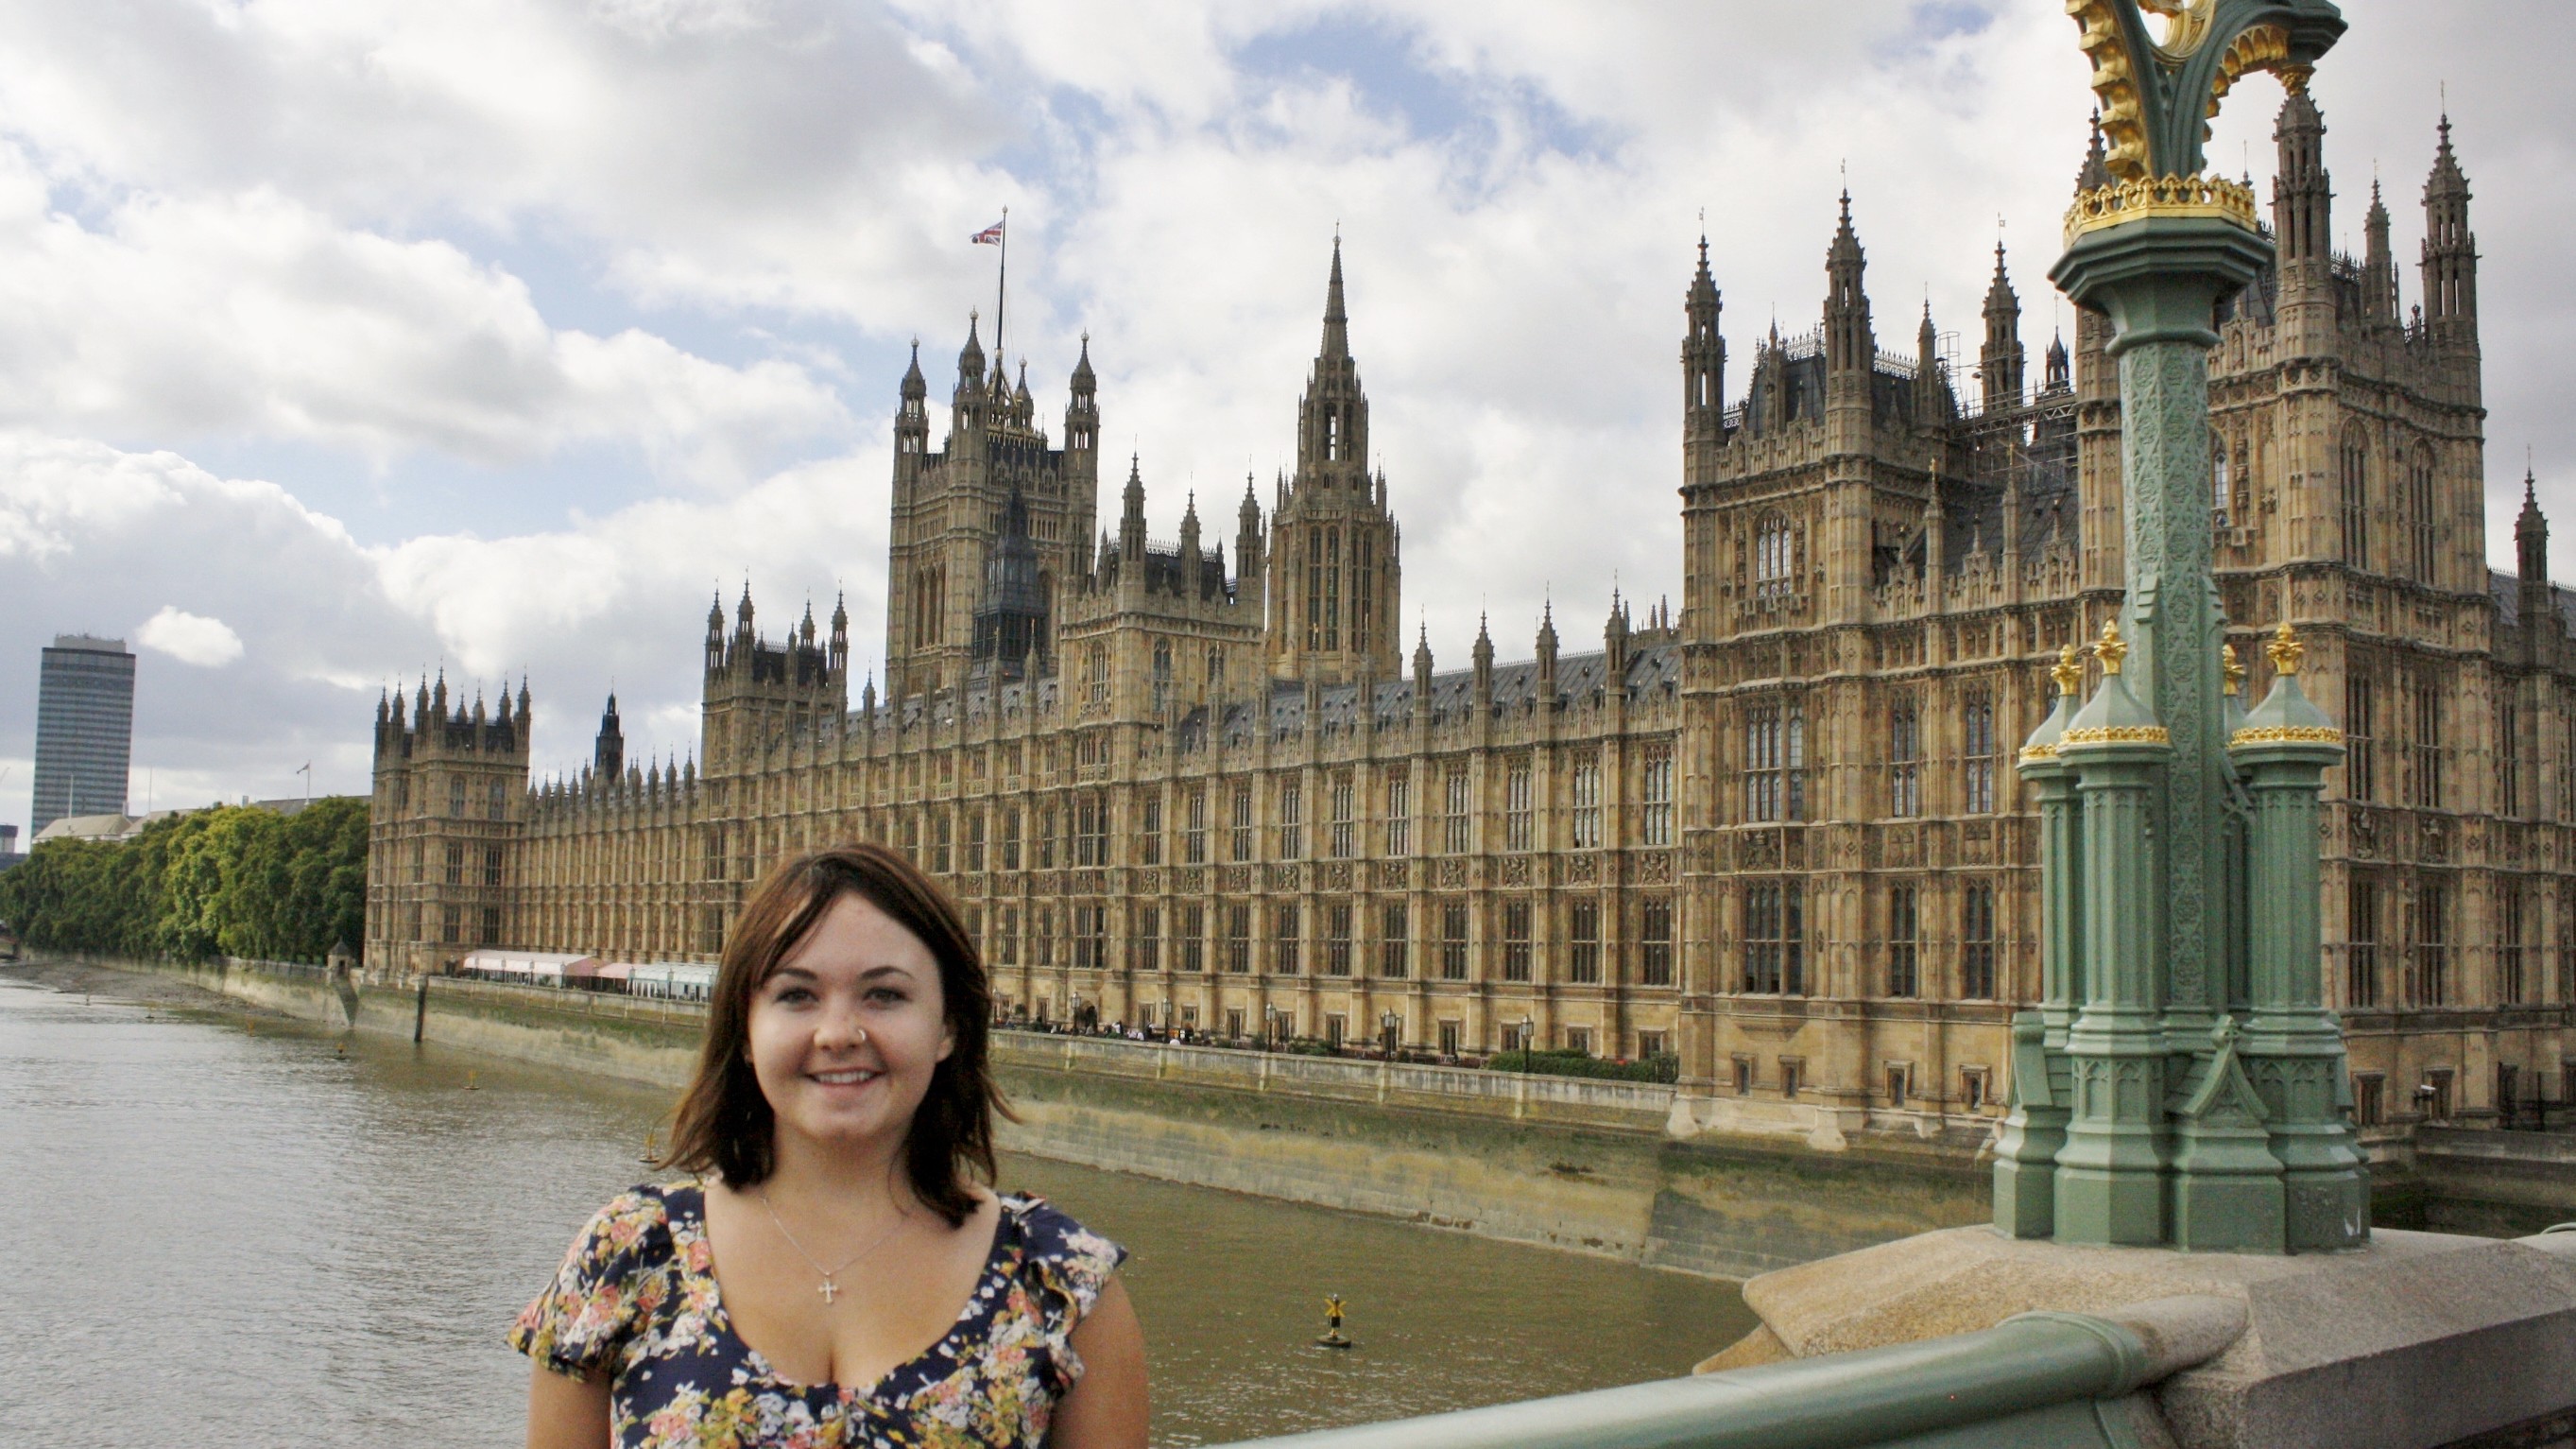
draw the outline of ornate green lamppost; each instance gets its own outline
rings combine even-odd
[[[2329,0],[2069,0],[2092,66],[2112,183],[2078,196],[2052,279],[2075,300],[2109,315],[2122,402],[2126,601],[2097,648],[2104,682],[2079,709],[2074,671],[2061,665],[2059,705],[2026,745],[2019,765],[2040,801],[2043,863],[2043,1005],[2015,1023],[2015,1103],[1998,1155],[1995,1218],[2008,1232],[2078,1242],[2274,1252],[2355,1245],[2366,1236],[2366,1180],[2338,1107],[2344,1075],[2340,1034],[2318,995],[2316,801],[2324,768],[2341,758],[2340,736],[2297,692],[2292,670],[2251,715],[2222,686],[2223,620],[2212,570],[2207,366],[2216,304],[2254,279],[2273,256],[2249,188],[2202,172],[2207,124],[2239,77],[2263,69],[2297,92],[2346,25]]]

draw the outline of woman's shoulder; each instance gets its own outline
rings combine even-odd
[[[602,1366],[624,1338],[678,1297],[686,1260],[704,1258],[703,1234],[685,1235],[694,1247],[685,1249],[674,1222],[697,1218],[693,1183],[651,1183],[623,1191],[596,1212],[571,1245],[551,1285],[520,1315],[509,1337],[512,1345],[565,1373],[583,1376]]]
[[[1042,1197],[1033,1194],[1005,1193],[997,1195],[1006,1221],[1013,1227],[1028,1262],[1064,1273],[1096,1292],[1097,1284],[1114,1272],[1128,1254],[1117,1243],[1095,1232]]]
[[[595,1252],[608,1253],[636,1250],[656,1241],[665,1242],[675,1224],[703,1222],[705,1186],[695,1178],[637,1184],[616,1195],[596,1212],[583,1235]]]

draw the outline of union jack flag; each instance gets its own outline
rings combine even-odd
[[[1000,245],[1004,239],[1005,223],[999,222],[973,235],[970,239],[970,244],[983,244]]]

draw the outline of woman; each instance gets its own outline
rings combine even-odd
[[[553,1284],[519,1318],[510,1342],[532,1358],[530,1449],[676,1449],[680,1446],[1057,1446],[1061,1449],[1142,1449],[1147,1393],[1141,1329],[1114,1271],[1124,1252],[1037,1198],[994,1194],[991,1116],[1004,1108],[987,1070],[988,987],[979,955],[950,902],[900,854],[862,844],[806,856],[783,865],[753,896],[729,940],[714,988],[702,1061],[676,1115],[668,1163],[695,1178],[634,1189],[607,1205],[575,1242]]]

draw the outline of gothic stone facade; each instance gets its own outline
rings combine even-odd
[[[1465,671],[1438,672],[1426,641],[1398,658],[1399,543],[1349,342],[1337,245],[1321,346],[1301,405],[1297,464],[1265,509],[1246,481],[1230,566],[1190,508],[1174,545],[1146,537],[1141,469],[1131,463],[1117,531],[1091,538],[1100,421],[1086,347],[1057,449],[971,330],[936,453],[917,358],[900,389],[885,695],[849,701],[847,613],[765,639],[746,590],[732,624],[710,610],[699,758],[644,769],[625,761],[613,706],[589,770],[528,788],[525,691],[494,720],[448,708],[443,690],[380,706],[368,965],[389,974],[437,969],[481,942],[642,958],[712,959],[749,884],[790,852],[861,836],[895,842],[946,881],[968,912],[1011,1013],[1484,1053],[1527,1038],[1607,1055],[1678,1054],[1687,1127],[1798,1132],[1825,1146],[1865,1129],[1971,1138],[2003,1100],[2009,1011],[2037,996],[2035,820],[2008,761],[2047,705],[2047,664],[2117,609],[2122,579],[2117,377],[2094,315],[2027,380],[2017,301],[1999,248],[1972,381],[1926,317],[1910,356],[1879,350],[1847,197],[1816,333],[1761,339],[1744,396],[1728,399],[1718,293],[1702,245],[1683,337],[1683,609],[1611,607],[1596,651],[1563,654],[1550,618],[1525,663],[1499,665],[1482,630]],[[2576,1050],[2576,601],[2546,581],[2545,526],[2526,496],[2517,577],[2487,570],[2474,239],[2446,121],[2424,201],[2420,302],[2407,314],[2376,188],[2359,260],[2331,253],[2322,120],[2303,97],[2281,113],[2273,271],[2227,306],[2213,369],[2212,509],[2224,603],[2252,697],[2269,685],[2255,640],[2285,618],[2309,640],[2308,691],[2339,710],[2353,742],[2325,823],[2328,994],[2352,1032],[2354,1109],[2366,1126],[2492,1114],[2499,1095],[2563,1094]]]

